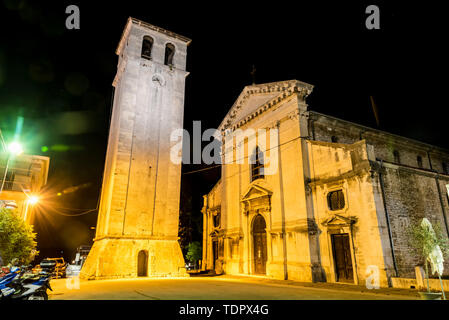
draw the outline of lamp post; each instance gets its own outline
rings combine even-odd
[[[26,206],[24,216],[24,218],[23,218],[25,222],[27,221],[27,217],[29,205],[30,205],[34,206],[39,200],[38,196],[33,195],[29,197],[26,202]]]
[[[23,151],[22,147],[19,143],[15,142],[13,142],[8,146],[7,153],[7,160],[3,177],[2,182],[0,186],[0,194],[2,193],[7,175],[10,160],[12,155],[16,156],[21,154]]]

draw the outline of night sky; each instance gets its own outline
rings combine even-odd
[[[191,38],[188,54],[184,128],[191,130],[193,120],[202,120],[202,129],[217,128],[245,85],[250,85],[252,64],[256,66],[256,83],[296,79],[316,86],[307,102],[313,110],[372,127],[377,127],[369,99],[372,95],[379,109],[380,129],[447,148],[449,144],[446,139],[447,117],[447,33],[442,8],[426,3],[426,7],[412,5],[408,2],[391,4],[384,1],[335,1],[331,3],[310,1],[278,2],[223,2],[211,1],[201,5],[190,1],[123,1],[119,5],[112,1],[59,1],[51,2],[11,0],[0,0],[0,21],[2,33],[0,48],[0,127],[6,140],[12,140],[18,117],[25,118],[21,138],[27,153],[51,157],[48,183],[44,191],[45,197],[36,214],[35,228],[38,234],[40,257],[62,255],[71,261],[77,246],[91,243],[97,216],[95,211],[76,217],[69,217],[97,207],[102,178],[111,110],[112,83],[116,70],[117,59],[115,51],[128,16],[136,18]],[[183,165],[181,208],[199,218],[202,198],[219,179],[219,168],[191,174],[185,173],[206,167],[202,165]],[[79,5],[81,15],[81,30],[66,30],[65,25],[65,8],[71,4]],[[366,30],[365,25],[365,7],[374,3],[380,7],[381,30]]]

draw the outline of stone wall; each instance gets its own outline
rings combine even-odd
[[[410,224],[419,222],[423,217],[427,217],[432,223],[439,223],[443,231],[447,233],[447,225],[449,210],[449,205],[446,188],[446,184],[449,184],[449,178],[442,163],[449,163],[449,151],[417,141],[369,128],[314,112],[310,112],[311,123],[309,132],[311,137],[319,141],[332,142],[332,137],[337,138],[338,143],[353,143],[364,138],[373,148],[377,167],[382,166],[381,173],[384,182],[386,207],[393,240],[393,246],[399,277],[409,277],[414,275],[414,267],[422,261],[411,252],[405,230]],[[445,270],[449,275],[449,265],[446,261]],[[418,155],[422,160],[422,167],[418,163]],[[399,160],[394,154],[395,150],[399,155]]]
[[[400,166],[385,164],[384,182],[387,208],[389,215],[397,266],[400,277],[411,277],[414,273],[414,267],[423,263],[422,258],[413,254],[408,242],[408,237],[405,231],[411,225],[420,223],[421,219],[425,217],[434,224],[439,224],[443,232],[446,232],[444,217],[438,193],[436,181],[434,175],[415,169],[405,168]],[[445,267],[445,274],[449,274],[449,261],[446,260]],[[447,204],[447,197],[444,202]],[[448,210],[447,205],[445,210]]]

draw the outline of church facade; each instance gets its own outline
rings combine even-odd
[[[246,86],[219,127],[223,141],[233,141],[224,144],[223,154],[232,154],[231,160],[222,165],[221,179],[204,198],[203,215],[203,269],[228,274],[264,275],[268,277],[309,282],[325,281],[364,284],[367,278],[375,276],[383,287],[389,286],[392,277],[414,277],[414,267],[422,262],[411,253],[408,243],[406,228],[426,217],[448,234],[449,204],[445,186],[449,183],[449,152],[441,148],[332,117],[309,110],[306,99],[313,89],[313,85],[294,80]],[[276,130],[276,142],[265,143],[259,135],[259,128],[269,132]],[[248,133],[244,140],[229,139],[238,129]],[[276,170],[267,175],[264,169],[270,164],[262,159],[276,162]],[[251,161],[239,161],[237,149],[243,147],[244,158]],[[445,274],[449,268],[446,261]]]

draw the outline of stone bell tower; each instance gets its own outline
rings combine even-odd
[[[169,141],[172,130],[183,128],[184,97],[187,47],[192,40],[133,18],[129,18],[116,51],[119,57],[117,71],[113,84],[115,91],[104,173],[100,205],[94,244],[81,271],[81,278],[94,279],[145,276],[186,276],[185,265],[178,241],[178,231],[181,165],[170,161],[170,149],[176,142]]]

